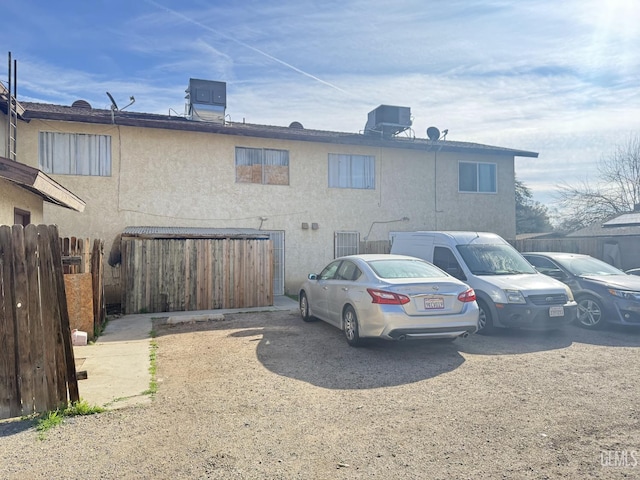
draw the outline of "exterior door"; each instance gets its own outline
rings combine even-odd
[[[273,247],[273,295],[285,295],[285,277],[284,279],[285,271],[284,253],[285,235],[285,231],[266,231],[272,241]]]

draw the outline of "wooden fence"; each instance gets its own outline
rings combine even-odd
[[[0,226],[0,418],[8,418],[53,410],[79,400],[78,389],[65,292],[60,243],[57,226],[35,225]]]
[[[240,238],[156,238],[122,236],[123,307],[126,314],[145,312],[185,311],[264,306],[273,305],[273,251],[270,239]]]
[[[364,254],[386,254],[390,253],[391,242],[387,240],[379,240],[377,241],[366,241],[368,242],[361,241],[359,244],[359,253]]]
[[[515,248],[521,252],[566,252],[584,254],[597,258],[624,270],[640,267],[640,237],[629,235],[627,236],[603,236],[581,237],[539,238],[519,239],[511,242]]]

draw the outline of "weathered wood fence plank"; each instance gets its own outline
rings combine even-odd
[[[64,287],[61,249],[56,226],[0,226],[0,419],[57,409],[79,399],[69,324]]]
[[[20,415],[21,411],[21,405],[18,387],[18,376],[17,363],[18,353],[15,318],[15,293],[13,263],[13,247],[11,227],[7,226],[0,226],[0,266],[1,272],[0,281],[2,283],[0,313],[0,418],[8,418]]]
[[[269,238],[155,238],[122,236],[122,269],[124,282],[123,295],[123,305],[125,313],[220,309],[273,305],[272,257],[274,252]]]

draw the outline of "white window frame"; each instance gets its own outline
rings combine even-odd
[[[39,168],[47,174],[111,177],[112,168],[111,135],[105,135],[74,133],[49,132],[40,131],[39,136]]]
[[[342,257],[346,255],[359,254],[360,233],[356,231],[336,231],[334,234],[334,258]]]
[[[458,193],[471,193],[492,194],[496,194],[498,190],[497,180],[498,178],[498,168],[497,163],[487,162],[463,161],[458,161]],[[461,187],[461,181],[462,177],[461,172],[461,167],[463,164],[468,165],[475,165],[475,190],[463,190]],[[483,189],[482,182],[483,172],[481,171],[483,167],[491,167],[492,171],[490,172],[493,176],[492,180],[493,188],[492,190]]]
[[[375,164],[375,157],[370,155],[360,155],[340,154],[328,153],[328,184],[329,188],[369,189],[374,190],[376,185]]]

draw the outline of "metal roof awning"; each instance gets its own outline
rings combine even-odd
[[[619,227],[625,227],[640,226],[640,213],[635,212],[631,213],[623,214],[608,221],[602,224],[604,228]]]
[[[70,191],[58,183],[40,170],[0,156],[0,178],[4,179],[43,198],[47,202],[66,208],[80,212],[84,210],[86,203]]]
[[[155,239],[164,238],[182,239],[193,238],[232,238],[236,239],[240,238],[249,239],[269,239],[269,234],[263,231],[255,229],[233,228],[205,228],[183,227],[140,226],[130,226],[123,230],[122,237],[157,238]]]

